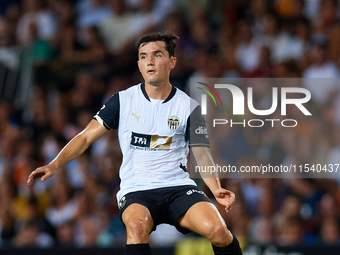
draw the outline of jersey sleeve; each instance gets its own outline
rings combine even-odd
[[[98,122],[108,130],[113,129],[117,129],[119,124],[119,116],[120,108],[119,97],[119,93],[117,92],[107,101],[97,113],[94,117]]]
[[[201,107],[198,105],[192,112],[189,117],[187,121],[186,133],[185,135],[186,141],[189,141],[189,146],[192,147],[210,147],[208,135],[205,121],[202,115],[201,114]]]

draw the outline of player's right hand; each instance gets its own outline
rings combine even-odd
[[[54,175],[56,171],[56,169],[50,165],[45,165],[47,166],[40,167],[33,171],[29,176],[27,182],[28,185],[31,185],[34,179],[39,178],[41,178],[41,181],[45,181],[48,178]]]

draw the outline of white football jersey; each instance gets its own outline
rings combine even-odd
[[[145,85],[142,83],[120,92],[116,93],[101,109],[94,117],[100,123],[107,129],[118,128],[118,133],[121,150],[123,155],[123,159],[119,174],[121,181],[120,190],[117,194],[118,201],[128,192],[183,185],[196,185],[194,181],[190,179],[186,168],[189,149],[189,139],[190,141],[190,146],[209,146],[208,136],[202,132],[193,132],[198,128],[206,128],[204,120],[200,113],[200,108],[197,102],[193,100],[183,92],[174,87],[166,100],[154,100],[149,98],[145,90]]]

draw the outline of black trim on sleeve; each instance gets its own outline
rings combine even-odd
[[[119,93],[117,92],[104,104],[100,111],[96,114],[95,119],[98,115],[103,122],[103,126],[107,129],[117,129],[119,124],[120,106],[119,97]]]
[[[112,129],[111,128],[104,120],[103,122],[103,126],[108,130]]]
[[[190,115],[187,121],[187,125],[186,129],[185,138],[186,141],[189,141],[189,146],[192,147],[210,147],[208,135],[205,121],[202,115],[201,114],[201,107],[197,106]]]

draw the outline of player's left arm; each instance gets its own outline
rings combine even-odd
[[[224,206],[227,213],[230,210],[235,201],[235,194],[232,192],[221,187],[221,184],[217,173],[201,173],[202,178],[215,197],[218,203]],[[210,148],[206,147],[191,147],[192,151],[197,163],[197,166],[200,166],[200,170],[203,167],[214,166],[214,162],[211,155]]]

